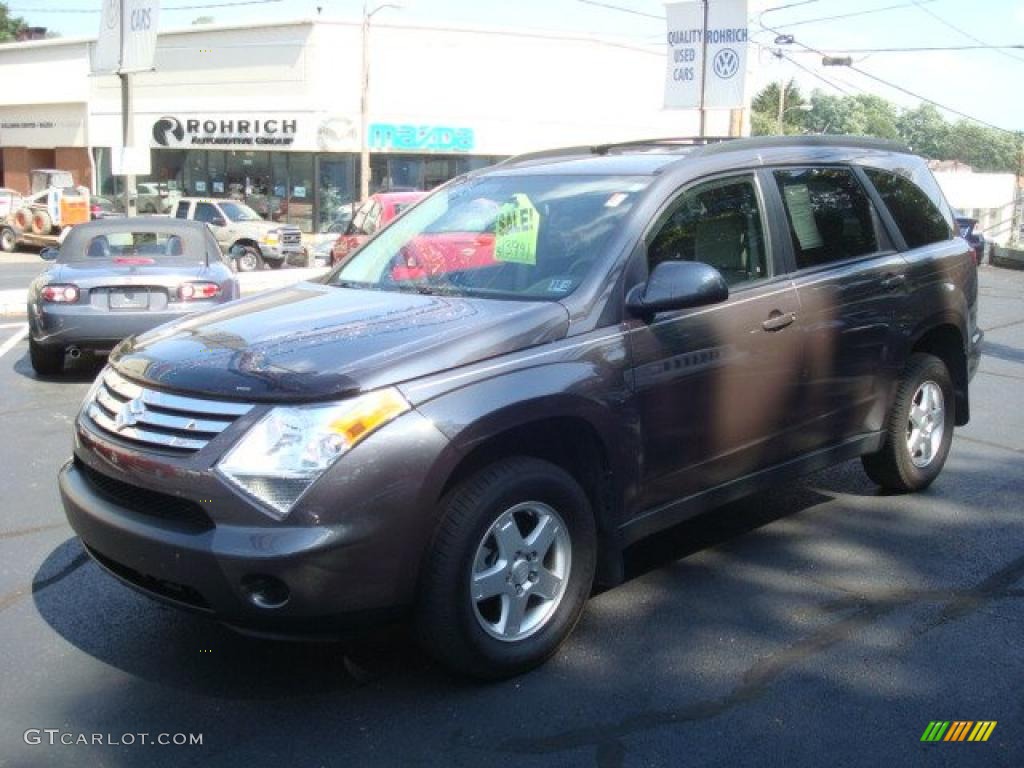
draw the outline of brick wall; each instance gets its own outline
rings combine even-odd
[[[25,194],[30,192],[29,171],[34,169],[51,168],[71,171],[76,184],[91,188],[92,175],[87,148],[28,149],[23,147],[9,147],[2,150],[3,156],[2,162],[3,172],[2,185]]]

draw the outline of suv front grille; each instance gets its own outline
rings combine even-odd
[[[96,389],[93,399],[85,405],[85,414],[101,430],[129,443],[144,444],[191,454],[201,449],[237,419],[251,410],[253,405],[180,396],[143,388],[125,379],[112,369],[108,368],[101,373],[102,381]]]
[[[283,245],[301,245],[301,231],[296,228],[286,228],[280,230],[280,243]]]
[[[215,525],[198,503],[170,495],[138,487],[108,476],[94,469],[75,457],[74,462],[76,468],[95,492],[109,501],[136,513],[174,523],[191,532],[199,532],[212,529]]]

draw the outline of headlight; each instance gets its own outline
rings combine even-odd
[[[383,389],[348,400],[328,405],[275,407],[250,429],[217,465],[218,471],[235,486],[264,503],[270,516],[279,519],[285,517],[297,501],[337,459],[377,429],[411,408],[396,389]]]
[[[279,239],[279,234],[278,230],[273,230],[264,234],[261,240],[262,243],[270,245],[274,245],[278,243]]]

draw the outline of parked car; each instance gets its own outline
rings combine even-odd
[[[191,219],[208,224],[223,252],[228,255],[237,271],[248,272],[260,269],[265,264],[273,268],[279,268],[290,261],[305,266],[306,253],[303,247],[301,233],[297,227],[287,226],[263,220],[253,209],[241,202],[223,199],[180,198],[174,216],[179,219]]]
[[[108,197],[98,196],[90,196],[90,214],[92,220],[115,217],[120,217],[124,216],[123,207],[120,203]]]
[[[966,240],[973,250],[976,264],[980,264],[984,261],[985,245],[985,239],[980,227],[977,219],[964,216],[957,216],[955,220],[960,236]]]
[[[521,673],[550,657],[574,627],[595,581],[611,586],[621,580],[623,548],[728,501],[834,463],[860,457],[869,477],[890,492],[920,491],[936,480],[950,449],[954,428],[969,419],[969,383],[979,362],[976,265],[924,160],[887,141],[825,136],[749,139],[699,147],[653,142],[528,155],[454,179],[374,236],[352,258],[321,281],[288,287],[127,340],[115,349],[77,417],[73,459],[59,473],[66,515],[90,554],[112,574],[157,598],[260,634],[320,632],[405,611],[425,648],[449,668],[481,679]],[[416,238],[469,219],[492,240],[490,261],[464,269],[395,276]],[[163,422],[167,402],[192,430]],[[136,426],[115,421],[124,411]]]
[[[153,328],[160,324],[238,298],[238,284],[207,227],[197,223],[154,217],[102,219],[69,228],[59,248],[44,248],[40,257],[54,263],[29,285],[27,302],[30,360],[35,372],[46,375],[60,374],[67,355],[78,358],[83,351],[109,351],[121,338]]]
[[[428,193],[420,191],[404,191],[400,192],[377,193],[371,196],[356,209],[349,224],[344,233],[339,236],[332,250],[332,265],[339,264],[350,256],[374,233],[388,224],[403,211],[425,197]]]
[[[168,214],[174,211],[181,196],[180,190],[169,187],[166,183],[146,182],[139,182],[137,186],[137,209],[140,214]]]

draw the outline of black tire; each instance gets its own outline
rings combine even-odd
[[[15,250],[17,243],[17,236],[13,229],[7,226],[0,228],[0,251],[7,253],[13,252]]]
[[[153,203],[147,203],[143,209],[143,213],[150,215],[158,213],[156,207]]]
[[[251,246],[241,246],[233,249],[234,255],[233,261],[235,265],[235,272],[254,272],[262,269],[264,264],[262,257],[259,250]]]
[[[869,478],[886,490],[901,493],[918,491],[928,487],[940,473],[950,450],[955,422],[955,401],[952,381],[945,363],[934,355],[918,353],[911,356],[901,377],[893,407],[889,415],[884,444],[879,452],[862,457],[862,464]],[[922,388],[927,382],[935,383],[942,393],[942,434],[937,448],[923,467],[915,463],[908,441],[912,426],[910,410],[916,406],[915,398],[920,399]]]
[[[593,584],[597,550],[596,527],[591,507],[583,490],[567,472],[547,462],[524,456],[498,461],[459,484],[442,502],[443,519],[425,556],[416,611],[416,628],[422,647],[450,671],[482,680],[496,680],[516,675],[538,666],[554,654],[576,625]],[[571,564],[559,603],[533,633],[517,640],[500,640],[485,631],[477,617],[477,610],[470,594],[473,567],[478,548],[501,515],[522,502],[541,502],[557,512],[568,531]]]
[[[59,375],[63,372],[65,353],[64,347],[52,347],[39,345],[33,340],[29,339],[30,362],[35,372],[40,375],[53,376]]]
[[[48,211],[37,210],[33,212],[31,220],[31,233],[38,235],[46,235],[51,233],[53,229],[53,223]]]
[[[280,269],[285,263],[285,259],[264,259],[265,263],[269,268],[274,269]]]

